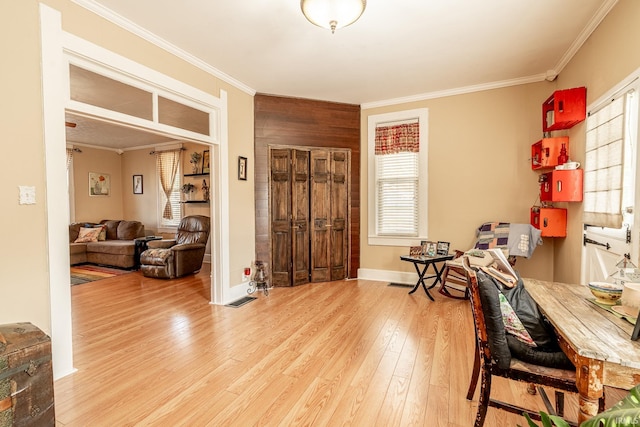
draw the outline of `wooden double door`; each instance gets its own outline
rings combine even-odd
[[[346,278],[348,273],[349,235],[349,180],[350,150],[316,149],[270,148],[269,153],[270,177],[269,190],[271,265],[271,278],[274,286],[293,286],[311,282],[333,281]]]

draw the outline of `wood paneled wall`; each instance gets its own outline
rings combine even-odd
[[[256,94],[255,99],[255,195],[256,217],[256,260],[270,260],[268,212],[268,146],[294,146],[351,149],[351,154],[350,267],[348,276],[355,279],[359,267],[360,249],[360,106],[358,105]]]

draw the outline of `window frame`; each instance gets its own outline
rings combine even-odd
[[[414,109],[368,116],[368,186],[367,190],[368,196],[368,244],[384,246],[409,246],[416,242],[428,239],[428,108]],[[378,211],[377,206],[376,170],[375,151],[375,139],[376,127],[418,120],[419,126],[420,150],[418,154],[419,169],[418,186],[418,236],[393,236],[377,234],[376,228]]]

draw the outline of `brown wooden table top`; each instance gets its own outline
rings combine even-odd
[[[604,362],[604,370],[603,381],[605,385],[629,389],[640,382],[640,341],[634,341],[630,338],[633,331],[633,325],[624,319],[620,318],[591,302],[594,297],[586,286],[582,285],[543,281],[524,278],[525,287],[561,337],[570,345],[572,350],[579,356]]]

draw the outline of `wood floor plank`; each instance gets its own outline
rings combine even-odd
[[[420,291],[408,296],[406,288],[388,286],[383,282],[351,280],[273,289],[268,296],[258,292],[256,300],[239,308],[210,305],[209,272],[206,268],[198,274],[175,280],[148,279],[137,272],[72,287],[74,364],[79,371],[55,382],[56,425],[60,427],[109,426],[256,426],[313,425],[395,426],[418,425],[458,427],[472,425],[477,407],[477,397],[468,402],[465,397],[473,361],[474,334],[468,301],[454,300],[435,294],[435,303]],[[525,388],[495,381],[493,393],[506,400],[525,401],[543,409],[536,396],[527,396]],[[489,409],[486,427],[524,425],[524,418]]]

